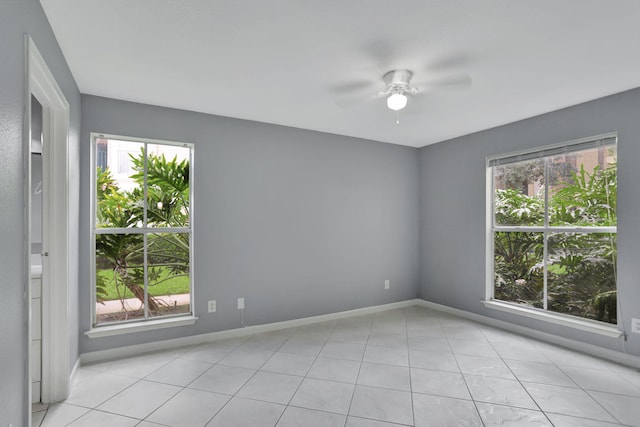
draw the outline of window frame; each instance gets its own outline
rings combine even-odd
[[[616,325],[591,319],[584,318],[563,313],[554,312],[547,310],[547,301],[548,297],[546,276],[547,266],[547,245],[544,245],[543,259],[545,280],[543,309],[525,306],[511,302],[495,299],[494,242],[495,232],[503,231],[508,232],[538,232],[543,234],[545,241],[550,233],[613,233],[617,235],[617,222],[615,227],[551,226],[549,220],[548,179],[544,182],[545,191],[544,210],[545,208],[544,225],[522,226],[497,225],[494,212],[495,202],[495,183],[493,171],[494,167],[500,165],[500,160],[511,159],[507,164],[537,158],[544,158],[559,154],[575,152],[585,149],[591,142],[594,146],[598,146],[597,141],[604,141],[613,139],[616,148],[619,142],[617,131],[604,134],[497,155],[486,156],[486,257],[485,298],[482,302],[485,307],[522,316],[612,337],[618,337],[623,334],[620,329],[621,320],[619,315]],[[545,174],[547,168],[545,162]]]
[[[85,333],[89,338],[93,338],[156,329],[194,324],[197,319],[195,315],[194,268],[194,178],[194,143],[182,142],[91,132],[90,137],[91,142],[90,216],[90,258],[91,292],[90,329]],[[190,305],[188,313],[181,313],[149,317],[147,303],[144,308],[145,317],[135,319],[112,322],[97,323],[96,312],[97,297],[96,292],[96,235],[101,234],[139,234],[144,236],[145,243],[147,234],[162,233],[189,233],[189,263]],[[157,227],[119,228],[97,228],[97,193],[96,189],[97,167],[97,139],[108,139],[133,142],[145,144],[145,182],[146,184],[147,144],[181,147],[189,148],[189,227]],[[147,209],[147,190],[146,185],[143,190],[145,195],[143,202],[145,220]],[[148,294],[148,281],[145,274],[145,298]],[[147,252],[146,242],[144,252]]]

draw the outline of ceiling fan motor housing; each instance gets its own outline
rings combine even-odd
[[[383,77],[386,86],[385,91],[381,94],[391,94],[396,93],[407,94],[405,93],[413,94],[417,93],[417,88],[411,87],[410,83],[413,73],[409,70],[393,70],[386,73]]]

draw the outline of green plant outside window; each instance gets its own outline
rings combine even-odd
[[[94,144],[103,155],[95,165],[95,214],[94,218],[96,325],[117,322],[191,314],[191,170],[192,146],[112,138],[94,138]]]
[[[616,138],[606,139],[534,153],[527,153],[522,160],[517,156],[491,162],[492,196],[493,298],[498,300],[609,323],[617,323],[616,261],[617,257],[616,233],[617,167]]]

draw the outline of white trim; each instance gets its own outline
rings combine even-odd
[[[180,141],[162,140],[158,139],[143,137],[139,137],[123,135],[95,132],[90,132],[90,136],[93,142],[94,138],[107,139],[113,139],[123,141],[146,143],[157,145],[181,146],[185,147],[194,148],[195,144],[190,142]]]
[[[572,316],[517,305],[511,303],[493,300],[494,301],[482,301],[483,305],[487,308],[510,313],[530,318],[555,324],[573,328],[592,333],[602,335],[613,338],[618,338],[624,334],[614,326],[607,325],[600,322],[590,321],[587,319],[582,319]]]
[[[574,350],[621,364],[634,367],[640,369],[640,357],[626,353],[571,339],[530,328],[505,321],[439,304],[423,300],[416,300],[418,305],[451,314],[491,326],[496,327],[539,340]]]
[[[539,340],[575,350],[591,355],[629,366],[640,368],[640,357],[590,344],[570,339],[500,320],[420,299],[413,299],[404,301],[317,316],[223,331],[135,345],[109,349],[81,354],[79,358],[81,365],[100,362],[152,352],[177,348],[230,338],[243,337],[263,332],[267,332],[332,320],[337,320],[350,317],[415,306],[420,306],[451,314],[491,326],[503,329]]]
[[[185,337],[110,349],[80,354],[81,364],[94,363],[151,352],[176,348],[224,339],[242,337],[264,332],[268,332],[326,321],[343,319],[344,318],[415,306],[422,300],[414,299],[380,305],[310,317],[247,327]]]
[[[191,228],[185,227],[155,227],[135,228],[96,228],[95,231],[96,234],[146,234],[169,233],[189,233],[192,231]]]
[[[196,169],[194,152],[195,148],[195,144],[190,144],[189,173],[189,200],[190,208],[189,229],[190,227],[189,242],[190,247],[189,254],[190,288],[190,305],[191,313],[194,317],[196,314],[196,298],[194,289],[195,287],[195,278],[194,273],[195,269],[194,259],[195,261],[194,252],[194,237],[195,223],[194,218],[195,210],[194,206],[195,198],[195,169]]]
[[[610,132],[598,135],[550,144],[532,148],[524,149],[496,155],[487,156],[486,161],[487,167],[491,167],[490,163],[496,160],[530,154],[532,153],[541,152],[564,147],[569,147],[592,141],[602,140],[610,138],[615,138],[617,143],[618,134],[617,131]]]
[[[47,403],[65,399],[69,392],[69,359],[68,296],[70,251],[69,234],[71,227],[68,214],[69,204],[69,148],[68,139],[70,123],[70,106],[43,58],[31,38],[26,34],[25,41],[27,64],[27,105],[30,106],[30,96],[33,94],[43,106],[43,128],[46,138],[44,150],[48,150],[48,158],[45,162],[49,168],[49,191],[45,192],[44,206],[48,213],[47,224],[57,224],[49,230],[43,229],[43,252],[48,252],[49,256],[43,257],[43,280],[48,284],[42,288],[42,330],[42,402]],[[29,251],[30,227],[25,251]],[[24,143],[30,146],[30,140]],[[28,197],[26,203],[30,205]],[[30,128],[30,116],[28,122]]]
[[[26,342],[22,348],[26,348],[27,358],[24,368],[25,369],[26,395],[23,399],[23,413],[26,413],[26,421],[28,426],[32,426],[32,416],[30,408],[33,398],[32,370],[31,366],[32,358],[32,313],[31,271],[32,265],[30,244],[31,240],[31,129],[31,96],[29,68],[30,64],[29,45],[30,39],[25,34],[25,44],[24,67],[26,73],[24,83],[25,108],[23,118],[23,167],[24,195],[23,214],[25,223],[23,234],[24,244],[23,255],[25,266],[23,273],[23,284],[26,292],[25,301],[28,321],[26,335]]]
[[[124,323],[105,326],[98,326],[84,333],[89,338],[99,338],[109,336],[119,335],[153,330],[192,325],[195,323],[198,318],[193,316],[182,316],[180,317],[174,317],[143,321],[138,322]]]
[[[75,384],[79,370],[81,366],[81,362],[80,358],[77,358],[75,362],[71,371],[70,379],[70,383],[71,385]]]
[[[487,159],[486,176],[486,183],[485,187],[487,193],[485,199],[486,200],[485,219],[486,228],[485,239],[486,252],[485,257],[485,270],[486,274],[485,279],[485,299],[488,300],[493,299],[494,295],[494,241],[493,234],[494,218],[493,214],[494,196],[494,185],[493,168],[488,166],[488,161]]]
[[[589,227],[579,226],[506,226],[496,225],[492,227],[494,232],[548,232],[552,233],[556,232],[569,233],[590,233],[594,234],[599,233],[616,233],[618,227],[600,226]],[[547,204],[545,208],[549,208]],[[544,219],[548,221],[548,218]]]
[[[96,236],[95,232],[96,214],[96,191],[97,179],[96,175],[97,164],[96,135],[90,132],[90,191],[89,196],[90,210],[90,217],[88,222],[89,226],[90,246],[89,251],[89,264],[91,281],[90,282],[90,297],[89,324],[91,328],[96,323],[96,302],[97,298],[96,291],[96,267],[95,258]],[[83,303],[81,300],[79,304]]]

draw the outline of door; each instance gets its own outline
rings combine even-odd
[[[45,209],[46,168],[45,151],[43,147],[43,123],[44,113],[42,105],[37,98],[31,95],[31,115],[30,173],[31,188],[30,195],[30,249],[31,269],[30,273],[31,301],[31,352],[30,359],[32,392],[31,397],[31,403],[41,402],[42,346],[42,299],[43,267],[42,256],[45,246],[45,233],[43,229],[46,222]]]

